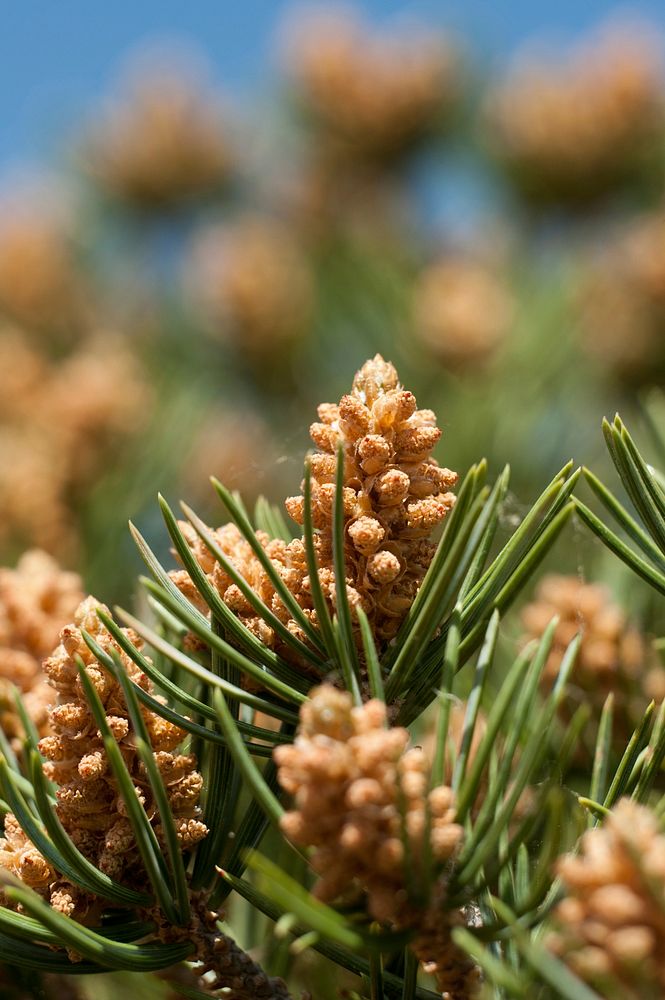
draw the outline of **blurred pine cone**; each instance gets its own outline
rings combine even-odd
[[[523,61],[490,94],[487,109],[488,142],[495,156],[524,200],[535,207],[561,205],[571,208],[586,208],[630,182],[639,181],[653,161],[661,163],[660,141],[665,109],[661,56],[653,28],[648,32],[626,25],[607,29],[565,59],[548,66],[541,57]]]
[[[515,313],[515,303],[509,288],[491,268],[479,262],[449,257],[433,263],[422,272],[417,281],[414,294],[414,332],[426,349],[448,366],[461,369],[471,369],[479,367],[496,353],[509,332]]]
[[[578,975],[608,1000],[660,1000],[665,994],[665,838],[654,815],[648,808],[628,799],[622,799],[599,828],[588,831],[583,837],[580,854],[563,857],[556,866],[567,896],[554,910],[555,931],[549,935],[549,947],[567,962]]]
[[[211,194],[229,179],[233,158],[227,127],[216,96],[207,94],[193,74],[164,67],[141,68],[128,77],[120,94],[99,113],[85,140],[81,156],[85,169],[106,192],[136,208],[146,211],[158,211],[176,206],[193,198]]]
[[[310,116],[325,142],[330,142],[349,159],[389,163],[442,125],[457,100],[461,86],[459,57],[446,37],[431,31],[407,29],[390,33],[373,32],[349,7],[332,7],[293,19],[287,30],[285,65],[299,102]]]
[[[602,585],[585,583],[574,576],[549,575],[542,580],[536,590],[535,599],[522,610],[522,620],[525,630],[522,642],[540,638],[553,618],[559,616],[551,650],[542,675],[542,685],[549,690],[555,681],[566,648],[578,632],[582,633],[581,642],[569,684],[570,696],[563,704],[561,709],[564,719],[569,717],[573,702],[580,701],[591,705],[596,722],[609,693],[614,694],[614,728],[617,745],[624,743],[638,722],[651,696],[662,697],[665,692],[663,671],[652,664],[645,638],[627,622],[625,613],[612,601],[609,590]]]

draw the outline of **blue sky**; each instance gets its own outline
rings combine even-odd
[[[275,27],[292,4],[277,0],[115,0],[111,3],[95,3],[88,0],[24,0],[6,6],[0,40],[0,176],[21,167],[47,160],[57,149],[59,138],[112,82],[125,55],[150,41],[181,39],[202,49],[213,65],[215,76],[232,94],[241,95],[254,87],[270,87],[271,43]],[[417,3],[391,0],[360,0],[358,5],[379,22],[396,14],[412,14],[453,27],[465,35],[481,58],[500,59],[533,34],[567,40],[617,8],[604,0],[497,0],[421,0]],[[641,13],[665,26],[665,9],[660,1],[630,6],[629,11]]]

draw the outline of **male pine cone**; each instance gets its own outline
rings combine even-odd
[[[324,591],[334,605],[334,573],[332,569],[332,514],[335,494],[336,452],[341,443],[344,455],[345,558],[349,603],[362,606],[369,618],[377,641],[392,639],[410,607],[436,550],[428,536],[452,508],[456,497],[450,491],[458,479],[457,474],[439,466],[430,454],[441,436],[433,411],[418,409],[414,395],[401,387],[395,367],[378,355],[356,372],[351,393],[343,396],[338,404],[323,404],[318,408],[319,422],[312,424],[309,435],[319,450],[309,458],[312,475],[312,517],[318,532],[318,556]],[[286,509],[298,524],[304,523],[304,497],[298,496],[286,500]]]
[[[343,494],[346,591],[351,608],[363,607],[379,648],[394,638],[425,576],[436,548],[429,536],[454,506],[457,474],[439,466],[431,453],[441,435],[433,411],[418,409],[414,395],[401,387],[395,367],[378,355],[357,371],[351,391],[336,404],[325,403],[318,407],[319,420],[309,430],[318,451],[310,456],[312,509],[319,580],[331,612],[337,604],[333,555],[333,514],[338,446],[342,446],[344,462]],[[180,525],[196,557],[225,602],[251,632],[285,658],[294,659],[290,647],[259,616],[188,524]],[[302,642],[308,639],[281,600],[248,543],[234,525],[225,525],[212,533],[218,546],[265,604]],[[297,538],[288,543],[257,531],[257,536],[281,577],[314,627],[318,623],[311,592],[304,540]],[[178,570],[171,576],[188,598],[206,610],[187,572]],[[286,510],[299,525],[304,523],[305,504],[302,495],[286,499]]]
[[[548,936],[550,949],[569,964],[578,976],[609,1000],[658,1000],[665,995],[665,839],[656,816],[649,808],[624,797],[600,826],[589,831],[582,837],[580,853],[563,857],[557,867],[566,895],[553,912],[556,930]]]
[[[82,687],[76,663],[81,661],[103,704],[109,727],[119,746],[141,803],[145,805],[159,839],[164,840],[159,814],[153,803],[150,783],[136,749],[135,740],[120,685],[100,667],[83,639],[82,628],[88,631],[105,651],[116,653],[131,680],[151,692],[151,682],[118,647],[97,616],[97,610],[108,610],[90,596],[76,610],[73,623],[62,628],[59,646],[44,662],[44,672],[54,690],[49,716],[50,733],[38,743],[45,760],[44,773],[56,786],[56,814],[75,846],[104,873],[115,880],[142,888],[146,878],[124,803]],[[164,782],[182,850],[192,849],[208,832],[199,818],[199,798],[203,782],[193,755],[177,753],[185,733],[150,710],[142,710],[157,765]],[[32,844],[12,814],[5,815],[4,837],[0,839],[0,868],[8,870],[45,897],[56,910],[83,923],[96,923],[104,902],[74,885],[51,867]],[[132,639],[140,645],[139,637],[132,634]]]

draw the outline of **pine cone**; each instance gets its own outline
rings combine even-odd
[[[10,685],[16,685],[23,694],[24,704],[40,735],[45,735],[48,727],[48,708],[55,698],[42,670],[42,660],[54,647],[60,630],[72,616],[83,596],[79,575],[61,569],[51,557],[39,550],[30,550],[22,556],[15,569],[0,568],[0,674],[2,725],[4,733],[11,739],[22,737],[22,730]]]
[[[274,754],[281,786],[294,797],[296,810],[286,813],[281,823],[284,834],[296,844],[316,848],[310,862],[320,877],[313,892],[328,903],[359,888],[365,891],[370,915],[383,924],[413,931],[413,949],[452,1000],[465,1000],[473,995],[478,978],[472,963],[453,945],[449,930],[462,917],[445,909],[445,878],[441,873],[454,857],[462,839],[462,828],[455,823],[454,797],[450,788],[442,785],[429,791],[429,763],[421,747],[410,747],[406,729],[387,727],[386,705],[376,699],[354,709],[350,695],[327,684],[315,689],[301,710],[299,732],[293,745],[275,748]],[[434,875],[422,869],[422,859],[429,853],[434,864]],[[416,900],[410,890],[419,884],[422,898]],[[429,831],[429,852],[425,849],[425,837]]]
[[[44,663],[44,671],[55,691],[49,714],[50,734],[40,741],[39,748],[45,759],[44,772],[56,785],[57,816],[78,849],[102,871],[115,880],[140,886],[146,879],[125,806],[108,763],[105,748],[82,688],[76,662],[79,656],[106,710],[107,722],[119,746],[139,797],[161,840],[163,834],[147,776],[136,749],[122,687],[101,668],[82,638],[81,629],[87,630],[106,651],[118,654],[130,679],[147,691],[153,690],[150,681],[118,646],[96,616],[99,609],[109,611],[90,596],[75,610],[74,623],[61,630],[61,643]],[[165,784],[182,850],[191,848],[208,833],[198,817],[202,779],[193,756],[174,752],[186,734],[148,709],[141,708],[157,764]],[[42,893],[56,910],[82,921],[97,919],[103,902],[74,887],[51,868],[29,841],[12,815],[5,816],[5,836],[0,841],[0,864]],[[128,633],[135,644],[141,644],[138,636]]]
[[[515,310],[513,298],[508,288],[489,267],[481,263],[462,259],[444,258],[425,269],[419,278],[415,290],[414,317],[414,332],[429,351],[447,365],[461,369],[478,367],[493,356],[508,334]]]
[[[582,837],[580,854],[567,856],[559,861],[558,870],[567,894],[553,914],[557,929],[549,938],[549,946],[586,982],[610,1000],[660,1000],[665,994],[665,838],[652,811],[628,799],[622,799],[601,826],[588,832]]]
[[[288,39],[287,66],[299,100],[315,123],[322,138],[350,159],[389,163],[419,140],[439,127],[459,94],[459,60],[450,43],[443,37],[421,32],[386,35],[371,32],[352,12],[333,10],[294,19]]]
[[[646,645],[640,633],[628,624],[625,614],[611,599],[609,591],[601,585],[584,583],[574,576],[549,575],[543,579],[536,590],[535,600],[523,609],[522,620],[526,630],[523,641],[540,638],[555,614],[560,620],[555,631],[553,644],[542,675],[543,686],[549,690],[554,682],[567,646],[578,632],[582,632],[582,639],[570,682],[571,697],[562,706],[561,713],[564,718],[570,718],[572,698],[580,697],[594,709],[594,718],[598,718],[609,692],[614,694],[615,733],[619,742],[625,742],[644,711],[652,692],[657,693],[661,671],[657,668],[647,670],[648,658]]]
[[[332,612],[337,602],[334,567],[332,527],[337,447],[343,445],[346,591],[351,607],[361,606],[369,617],[379,648],[393,638],[413,602],[435,552],[435,545],[428,537],[454,506],[457,474],[439,466],[430,454],[441,434],[432,411],[418,410],[414,395],[401,388],[395,368],[378,355],[357,373],[351,392],[337,404],[321,404],[318,421],[310,427],[311,438],[320,450],[311,456],[313,521],[320,584]],[[277,595],[270,580],[249,545],[235,526],[229,524],[212,532],[218,545],[260,598],[295,636],[306,642],[307,638]],[[180,525],[199,563],[228,606],[255,635],[286,658],[294,659],[291,648],[259,617],[189,525]],[[285,583],[313,625],[318,624],[310,589],[304,541],[271,540],[261,531],[255,533]],[[207,612],[187,572],[177,570],[171,577],[187,597]],[[298,496],[286,500],[287,512],[301,525],[304,517],[304,497]],[[357,646],[363,645],[356,629]]]
[[[83,150],[85,164],[89,172],[106,191],[140,210],[157,211],[212,192],[228,179],[233,157],[216,96],[207,95],[193,76],[165,67],[160,69],[148,68],[128,79],[121,98],[102,110],[99,123],[88,135]]]
[[[661,57],[651,36],[624,28],[620,31],[606,30],[559,64],[543,67],[542,60],[520,65],[492,92],[488,105],[488,138],[495,154],[524,198],[536,207],[555,204],[583,208],[618,190],[628,177],[638,176],[651,145],[656,142],[663,123]]]

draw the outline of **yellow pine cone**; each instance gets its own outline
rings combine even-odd
[[[268,463],[275,462],[282,453],[277,436],[272,435],[268,423],[247,407],[210,407],[207,411],[202,422],[195,432],[184,464],[180,471],[180,483],[184,495],[207,501],[209,496],[209,478],[211,474],[221,478],[229,489],[241,492],[246,502],[253,503],[261,493],[272,471]],[[266,464],[253,461],[251,456],[259,454],[266,457]]]
[[[454,506],[457,474],[439,466],[430,455],[441,434],[432,411],[418,410],[414,395],[401,387],[394,367],[378,355],[358,371],[351,392],[337,403],[319,406],[319,421],[310,427],[311,438],[320,450],[310,457],[315,544],[321,587],[331,610],[336,608],[336,593],[332,546],[332,519],[335,490],[336,451],[339,443],[344,452],[344,500],[346,588],[351,608],[360,606],[366,611],[379,648],[395,636],[416,595],[436,549],[429,536]],[[257,637],[287,658],[294,658],[290,648],[257,614],[188,524],[180,525],[200,565],[231,610]],[[307,639],[280,599],[248,543],[232,524],[213,531],[216,542],[259,597],[299,639]],[[312,600],[303,539],[271,540],[260,530],[256,534],[283,580],[313,625],[318,624]],[[205,610],[187,572],[178,570],[171,575],[184,594]],[[302,495],[286,499],[286,509],[298,524],[303,524],[304,502]]]
[[[257,359],[278,354],[306,332],[313,308],[314,293],[311,274],[303,251],[286,226],[271,217],[246,215],[227,225],[214,226],[204,230],[195,238],[187,268],[187,278],[194,300],[212,327],[223,336],[226,331],[238,350]]]
[[[586,263],[574,298],[582,345],[599,366],[628,381],[653,383],[655,376],[665,368],[665,351],[663,344],[665,325],[665,271],[661,249],[665,240],[665,212],[658,210],[643,215],[617,229]]]
[[[54,700],[54,694],[42,670],[42,660],[55,645],[60,630],[72,616],[83,596],[81,580],[78,574],[62,570],[50,556],[39,550],[30,550],[22,556],[14,569],[0,567],[0,684],[2,688],[2,729],[10,739],[21,737],[22,729],[14,702],[11,685],[18,687],[22,693],[25,706],[40,735],[46,735],[48,719],[48,707]]]
[[[19,332],[0,330],[0,467],[12,469],[12,475],[0,478],[0,539],[20,540],[24,545],[36,545],[58,555],[67,554],[68,560],[76,546],[78,528],[76,506],[95,478],[103,471],[121,443],[137,433],[149,416],[154,397],[137,359],[120,337],[101,331],[79,344],[74,351],[54,361],[39,354]]]
[[[462,837],[462,830],[454,821],[453,791],[444,786],[428,792],[429,764],[421,747],[409,748],[409,734],[405,728],[387,728],[386,704],[374,699],[355,709],[350,695],[327,684],[315,689],[301,710],[299,731],[294,745],[277,747],[274,754],[282,787],[294,796],[296,811],[286,814],[281,824],[285,834],[296,843],[317,848],[311,863],[320,876],[315,893],[327,902],[335,899],[355,882],[367,890],[371,916],[384,923],[404,924],[409,905],[404,892],[406,879],[400,795],[403,801],[410,862],[417,867],[423,858],[427,803],[432,811],[431,846],[434,863],[442,863],[454,855]]]
[[[311,456],[312,511],[317,540],[321,582],[331,604],[335,603],[334,572],[332,568],[332,518],[335,492],[336,454],[339,444],[344,450],[344,499],[346,580],[350,606],[361,605],[368,615],[378,644],[393,637],[410,607],[432,559],[436,546],[428,538],[451,510],[456,499],[451,490],[457,481],[457,474],[439,466],[430,454],[441,436],[433,411],[418,409],[414,395],[401,387],[395,367],[378,355],[363,366],[355,376],[351,393],[344,395],[338,404],[322,404],[319,408],[319,421],[310,427],[310,436],[319,450]],[[304,514],[303,496],[288,498],[285,504],[290,515],[302,525]]]
[[[287,68],[298,99],[315,120],[325,138],[339,144],[349,158],[390,160],[435,129],[457,99],[460,87],[459,58],[447,38],[428,32],[413,31],[386,33],[372,32],[353,12],[341,7],[332,7],[291,24],[287,40]]]
[[[549,937],[549,947],[568,963],[575,973],[609,1000],[660,1000],[665,994],[665,838],[652,811],[630,800],[622,799],[600,827],[588,831],[583,837],[579,854],[563,857],[556,866],[567,895],[554,911],[555,930]]]
[[[597,721],[608,694],[614,693],[615,732],[620,741],[625,741],[633,730],[651,697],[662,698],[665,693],[662,670],[650,666],[645,641],[639,632],[628,623],[625,613],[612,600],[609,591],[602,585],[585,583],[574,576],[549,575],[543,578],[536,591],[535,599],[522,610],[522,620],[525,630],[523,641],[540,638],[555,614],[560,619],[555,632],[552,648],[542,675],[543,686],[549,690],[553,684],[567,646],[578,632],[582,633],[581,643],[569,684],[572,698],[590,703]],[[562,714],[569,715],[571,701],[562,705]]]
[[[293,745],[276,747],[274,754],[281,786],[294,797],[295,810],[284,815],[281,825],[286,836],[296,844],[315,848],[310,862],[319,877],[313,892],[328,903],[361,888],[366,894],[369,913],[380,923],[414,930],[413,950],[437,978],[443,990],[457,1000],[472,996],[477,974],[451,942],[450,927],[461,921],[461,915],[445,911],[445,880],[438,874],[455,856],[462,840],[463,828],[455,823],[454,795],[447,785],[429,789],[429,762],[421,747],[410,747],[408,730],[388,726],[386,704],[376,699],[355,708],[350,695],[327,684],[314,689],[309,700],[301,707],[299,732]],[[422,862],[427,853],[426,836],[435,874],[425,871]],[[409,890],[416,885],[427,901],[423,904]]]
[[[43,334],[45,339],[54,337],[69,340],[73,333],[80,334],[89,318],[90,308],[90,293],[83,274],[76,261],[77,249],[66,228],[47,206],[36,210],[26,196],[17,201],[10,197],[8,206],[2,205],[0,229],[0,314],[27,329]]]
[[[54,690],[54,704],[49,713],[50,733],[38,745],[45,760],[44,773],[56,785],[57,817],[80,851],[110,878],[138,887],[146,882],[137,845],[99,733],[83,691],[76,663],[79,656],[105,708],[108,725],[120,748],[138,795],[161,841],[163,832],[145,769],[138,756],[122,688],[99,665],[83,640],[81,628],[90,633],[105,651],[117,653],[130,679],[147,691],[152,691],[151,682],[117,645],[98,619],[97,610],[109,610],[90,596],[76,610],[73,623],[62,629],[58,648],[44,661],[44,670]],[[175,750],[184,737],[183,731],[149,710],[141,708],[155,758],[165,784],[182,850],[191,848],[208,833],[198,816],[202,779],[193,756],[180,754]],[[12,815],[5,817],[5,837],[0,842],[2,865],[31,886],[38,888],[55,909],[82,921],[96,919],[104,902],[79,890],[51,868],[25,837]],[[134,643],[140,645],[138,636],[128,633]]]
[[[192,74],[163,67],[156,70],[151,67],[133,75],[126,83],[123,93],[104,109],[86,139],[83,156],[87,170],[106,191],[140,209],[152,211],[171,207],[189,199],[209,194],[228,179],[233,158],[226,126],[215,95],[210,96]]]
[[[617,189],[628,179],[637,176],[645,164],[645,154],[654,153],[663,122],[662,62],[652,34],[625,25],[622,30],[607,29],[563,60],[547,65],[541,56],[521,63],[495,87],[488,103],[488,141],[522,195],[535,205],[558,203],[580,208]]]
[[[481,365],[495,354],[509,332],[515,311],[513,297],[505,283],[487,266],[480,262],[451,258],[444,258],[427,267],[418,279],[414,294],[414,333],[427,349],[445,363],[455,368],[472,368]]]

